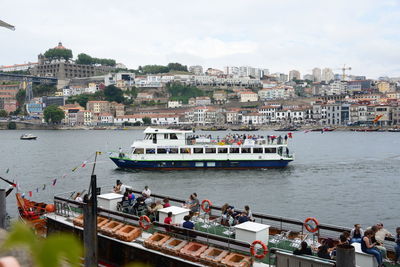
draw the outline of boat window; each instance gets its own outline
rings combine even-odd
[[[255,147],[253,149],[253,153],[263,153],[263,148],[259,148]]]
[[[169,148],[168,151],[169,154],[178,154],[178,148]]]
[[[218,148],[218,153],[225,154],[223,153],[228,153],[228,148]]]
[[[251,153],[251,148],[241,148],[241,153]]]
[[[203,148],[193,148],[193,153],[198,154],[203,154]]]
[[[168,134],[164,134],[164,139],[168,139],[169,135]]]
[[[180,148],[180,154],[190,154],[191,152],[190,153],[191,149],[189,148]]]
[[[195,167],[204,167],[204,162],[195,162]]]
[[[205,151],[207,153],[216,153],[216,148],[206,148]]]
[[[153,148],[147,148],[146,150],[146,154],[155,154],[155,149]]]
[[[178,138],[176,134],[175,133],[171,133],[170,135],[170,139],[175,140],[179,139]]]
[[[265,148],[265,153],[276,153],[276,148]]]
[[[207,162],[207,167],[215,167],[216,165],[216,163],[214,162]]]
[[[145,140],[151,140],[152,138],[152,134],[149,134],[149,133],[145,135]]]
[[[238,162],[230,162],[230,166],[233,167],[237,167],[241,164]]]
[[[144,148],[135,148],[134,153],[135,154],[144,154]]]
[[[278,150],[278,154],[281,155],[283,154],[283,147],[279,147]]]
[[[229,151],[229,153],[233,154],[234,153],[239,153],[239,148],[230,148]]]
[[[167,149],[163,148],[158,148],[157,150],[157,154],[166,154],[167,153]]]
[[[159,167],[164,167],[168,164],[165,162],[159,162],[158,166],[159,164]]]

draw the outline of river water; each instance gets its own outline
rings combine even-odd
[[[399,173],[400,161],[400,133],[372,132],[327,132],[323,134],[316,132],[296,132],[290,142],[290,150],[295,153],[295,160],[285,169],[235,171],[229,170],[207,170],[151,172],[147,171],[131,172],[118,170],[105,153],[99,156],[96,171],[99,185],[112,185],[117,178],[139,190],[148,185],[153,192],[184,198],[196,191],[200,199],[209,199],[218,206],[226,202],[240,208],[247,204],[255,212],[259,212],[303,220],[310,216],[318,218],[320,222],[350,227],[355,223],[361,223],[364,228],[377,222],[383,222],[386,228],[392,232],[399,226],[399,205],[400,177]],[[27,194],[31,190],[34,200],[50,201],[56,193],[71,191],[81,191],[89,186],[90,175],[95,151],[116,151],[120,147],[128,150],[133,140],[142,138],[142,131],[131,130],[121,131],[102,130],[102,131],[67,130],[63,131],[30,131],[39,137],[36,141],[19,141],[22,131],[0,131],[0,176],[18,182],[21,190]],[[7,208],[12,217],[16,215],[15,198],[11,194],[7,199]],[[223,136],[228,132],[212,132],[213,136]],[[256,133],[263,135],[278,133],[265,131]],[[88,164],[83,169],[80,165],[86,160]],[[71,171],[75,166],[80,166],[75,172]],[[1,182],[0,187],[7,188],[6,184]],[[56,178],[56,185],[51,185]]]

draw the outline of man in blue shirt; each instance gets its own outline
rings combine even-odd
[[[190,217],[187,215],[185,216],[184,217],[184,223],[182,224],[183,228],[189,229],[193,230],[194,228],[194,223],[190,221]]]

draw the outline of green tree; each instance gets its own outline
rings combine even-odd
[[[180,83],[174,82],[175,83],[171,83],[167,84],[167,89],[170,94],[171,94],[171,98],[172,100],[181,101],[186,104],[188,103],[189,98],[194,97],[200,96],[204,96],[204,92],[198,88],[194,86],[186,85]]]
[[[44,54],[45,58],[49,59],[50,60],[59,60],[63,59],[66,61],[67,61],[72,58],[73,58],[72,50],[68,49],[58,49],[55,48],[47,50]]]
[[[12,121],[13,122],[9,122],[7,125],[7,128],[10,130],[14,130],[18,127],[16,127],[16,123]]]
[[[115,101],[119,103],[122,103],[124,100],[123,91],[119,88],[113,85],[108,85],[104,90],[104,95],[106,100],[110,102]]]
[[[8,115],[7,111],[5,110],[0,110],[0,117],[7,117]]]
[[[169,63],[167,66],[170,72],[171,71],[183,71],[188,72],[187,66],[185,65],[183,65],[179,63]]]
[[[60,123],[64,117],[64,111],[62,110],[58,107],[54,105],[53,105],[46,107],[44,111],[44,118],[47,123],[56,124]]]
[[[48,96],[54,94],[57,90],[56,86],[55,85],[41,84],[33,84],[32,88],[33,94],[35,97]]]
[[[79,94],[81,95],[72,96],[67,99],[66,103],[71,104],[77,103],[81,106],[85,108],[87,103],[90,99],[91,95],[87,94]]]
[[[80,53],[79,55],[78,53],[77,60],[74,62],[77,64],[91,65],[94,64],[94,59],[90,56],[86,54],[82,53]]]
[[[169,72],[169,68],[167,66],[157,65],[146,65],[142,67],[142,73],[145,74],[154,74],[163,73],[167,73]]]
[[[22,89],[21,89],[17,92],[16,97],[16,99],[19,106],[20,106],[24,105],[25,101],[26,93],[26,91]]]
[[[142,120],[144,125],[151,125],[151,118],[147,117],[143,117],[143,119]]]

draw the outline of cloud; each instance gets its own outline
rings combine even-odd
[[[293,0],[272,1],[268,0],[236,0],[202,1],[156,0],[150,1],[122,0],[112,4],[104,0],[92,0],[63,2],[46,0],[26,1],[9,1],[2,3],[3,20],[17,26],[15,33],[0,28],[1,49],[0,56],[0,65],[5,65],[30,61],[35,61],[38,54],[62,41],[65,46],[73,50],[74,55],[83,52],[96,57],[114,58],[132,68],[147,64],[165,64],[174,61],[189,65],[201,64],[205,67],[221,68],[226,65],[251,65],[257,67],[269,68],[273,72],[287,72],[292,69],[298,69],[304,74],[316,66],[336,68],[346,64],[353,67],[352,73],[374,77],[382,75],[400,76],[398,65],[400,54],[400,36],[399,32],[400,16],[399,1],[383,0],[324,1],[310,0],[299,1]]]

